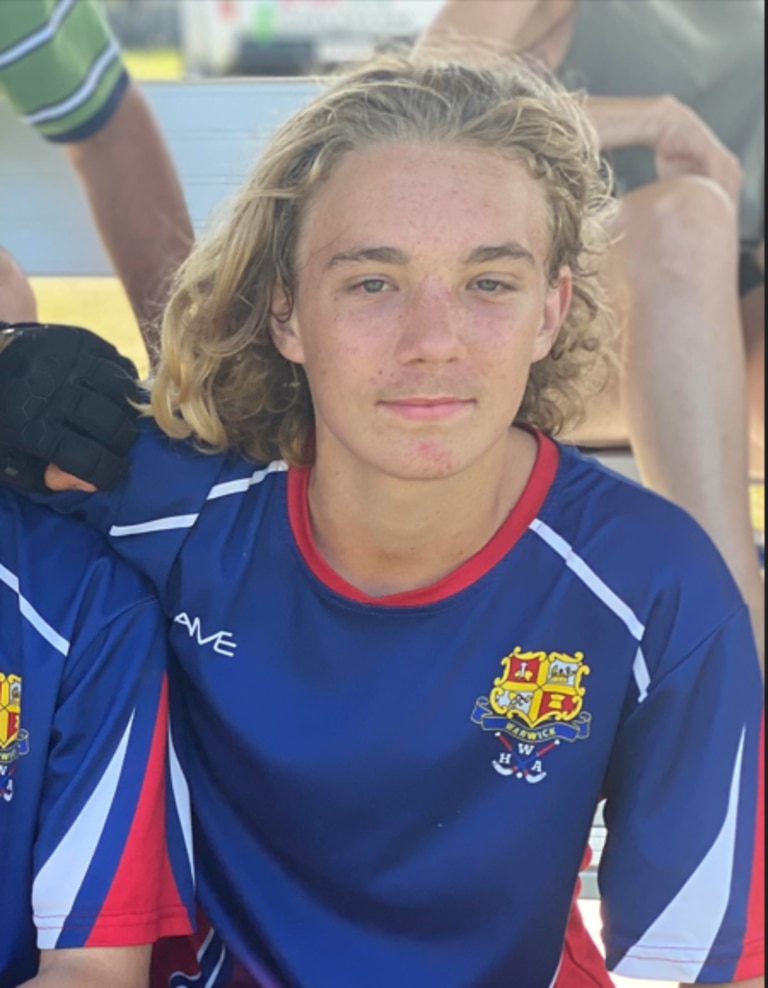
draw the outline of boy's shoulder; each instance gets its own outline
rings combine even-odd
[[[172,439],[161,431],[153,419],[145,418],[140,422],[138,439],[131,453],[130,471],[126,483],[115,492],[121,503],[121,521],[127,521],[127,515],[135,515],[137,519],[161,514],[165,516],[199,511],[207,500],[216,498],[223,485],[235,483],[247,483],[248,478],[268,465],[249,461],[232,451],[210,452],[201,448],[192,440]]]
[[[57,566],[66,560],[68,571],[74,575],[83,573],[99,557],[111,555],[102,536],[81,521],[58,515],[47,507],[45,499],[39,498],[34,501],[0,485],[0,561],[7,562],[16,559],[28,566],[40,563],[54,580],[62,575]]]
[[[87,633],[88,637],[125,611],[155,599],[149,584],[128,565],[118,558],[101,535],[83,522],[57,515],[42,504],[33,503],[4,488],[0,488],[0,584],[0,613],[10,622],[14,614],[30,621],[52,642],[69,641],[74,634]]]
[[[741,595],[717,548],[704,530],[686,511],[659,495],[618,474],[572,447],[562,446],[560,470],[537,519],[556,534],[564,545],[628,601],[636,601],[638,610],[647,613],[661,601],[679,614],[709,614],[714,621],[725,618],[743,606]]]
[[[592,455],[588,455],[573,447],[561,446],[561,465],[545,508],[557,513],[577,538],[584,538],[599,532],[611,534],[616,550],[636,548],[654,552],[665,546],[680,554],[681,563],[699,555],[711,561],[721,558],[711,539],[689,513],[669,500],[604,465]]]
[[[120,485],[108,492],[84,493],[80,491],[68,491],[57,494],[51,499],[56,511],[61,514],[82,518],[105,535],[151,531],[181,530],[192,527],[208,499],[215,499],[223,484],[244,483],[260,467],[231,452],[211,453],[199,448],[192,440],[174,439],[163,433],[151,417],[139,419],[137,438],[130,452],[130,461],[127,475]],[[34,494],[33,500],[44,503],[48,499]]]

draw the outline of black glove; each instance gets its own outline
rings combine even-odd
[[[128,452],[137,435],[136,421],[138,414],[127,401],[140,398],[137,372],[132,362],[121,356],[114,347],[89,330],[72,326],[33,323],[9,324],[0,322],[0,346],[8,333],[13,339],[0,353],[0,481],[26,491],[45,492],[44,471],[51,463],[105,491],[119,484],[128,470]]]

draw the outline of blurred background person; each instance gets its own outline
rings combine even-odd
[[[182,191],[170,156],[145,99],[126,71],[118,46],[92,0],[2,0],[0,7],[0,87],[20,115],[47,140],[61,144],[87,195],[100,235],[124,287],[150,352],[157,341],[154,323],[162,307],[171,276],[189,251],[194,235]],[[0,294],[8,320],[8,305],[28,312],[30,305],[16,266],[7,255],[0,257]],[[22,295],[12,301],[18,288]]]
[[[621,324],[620,374],[588,408],[585,423],[568,439],[584,445],[613,446],[630,441],[645,483],[686,508],[709,531],[729,564],[750,607],[761,651],[764,637],[763,587],[750,523],[747,477],[763,475],[764,431],[763,64],[764,4],[759,0],[642,0],[447,0],[417,46],[421,55],[455,37],[499,43],[542,60],[570,88],[586,89],[588,113],[614,169],[622,205],[616,225],[616,243],[604,272]]]

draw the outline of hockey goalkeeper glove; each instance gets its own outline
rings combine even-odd
[[[86,329],[65,325],[29,323],[9,324],[0,322],[0,481],[21,490],[41,493],[47,490],[44,479],[45,469],[51,463],[104,491],[116,487],[128,472],[128,452],[137,435],[136,422],[138,414],[127,400],[139,398],[138,377],[134,364],[103,339]]]

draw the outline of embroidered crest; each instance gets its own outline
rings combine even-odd
[[[477,698],[471,720],[496,736],[504,749],[493,763],[494,769],[501,775],[525,778],[528,783],[539,783],[547,774],[543,767],[543,757],[563,741],[571,742],[589,737],[591,715],[582,709],[585,689],[580,682],[590,671],[583,661],[583,652],[567,653],[536,651],[524,652],[518,647],[502,659],[503,672],[495,679],[489,696]]]
[[[29,751],[28,732],[21,728],[21,708],[22,680],[20,676],[13,674],[6,675],[0,671],[0,797],[8,803],[13,797],[13,776],[17,759]]]

